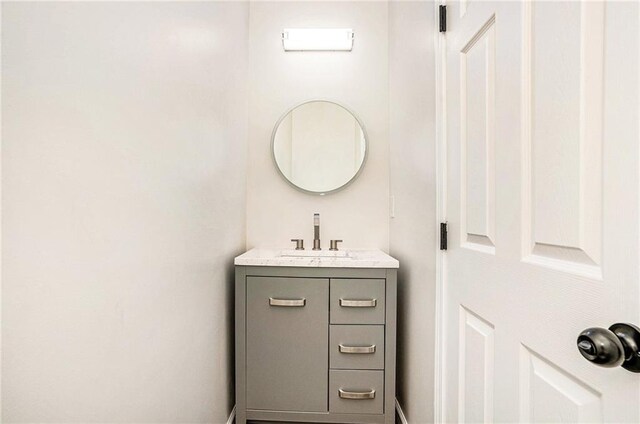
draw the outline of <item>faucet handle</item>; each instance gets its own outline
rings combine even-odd
[[[330,240],[330,248],[329,250],[333,251],[337,251],[338,249],[338,243],[340,243],[344,241],[342,240]]]
[[[291,239],[291,242],[295,242],[296,244],[295,250],[304,250],[304,240],[302,239]]]

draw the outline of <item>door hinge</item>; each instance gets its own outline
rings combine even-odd
[[[448,227],[446,222],[442,223],[440,223],[440,250],[447,250],[448,242]]]
[[[446,6],[447,5],[440,5],[439,8],[439,32],[443,33],[447,31],[446,7]]]

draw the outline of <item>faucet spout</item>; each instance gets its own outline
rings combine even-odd
[[[321,250],[320,239],[320,217],[319,213],[314,213],[314,233],[313,250]]]

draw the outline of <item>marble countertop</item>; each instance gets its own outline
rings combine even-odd
[[[349,268],[399,268],[399,261],[380,250],[348,249],[337,251],[314,251],[310,250],[298,251],[287,249],[276,249],[254,248],[235,258],[234,265],[253,266],[306,267]]]

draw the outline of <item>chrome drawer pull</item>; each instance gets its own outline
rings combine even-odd
[[[285,299],[269,298],[269,306],[290,307],[304,307],[306,303],[306,298],[296,299]]]
[[[362,392],[346,391],[342,389],[339,389],[338,392],[340,398],[345,399],[357,400],[374,399],[375,397],[375,390],[368,391],[366,392]]]
[[[340,306],[345,307],[354,307],[361,308],[372,307],[376,307],[377,299],[342,299],[342,297],[339,301]]]
[[[339,343],[339,352],[347,354],[370,354],[375,353],[376,349],[376,345],[364,346],[346,346]]]

